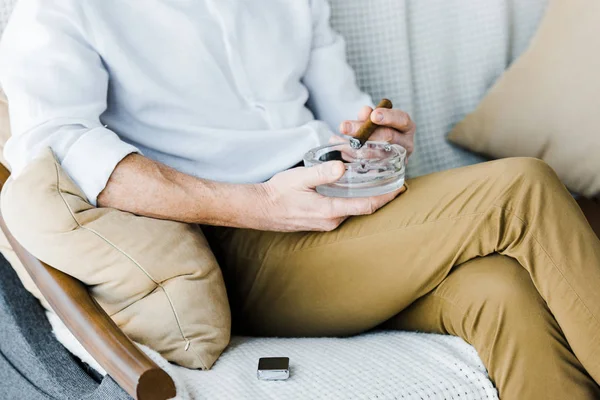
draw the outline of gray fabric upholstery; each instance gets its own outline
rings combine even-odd
[[[359,86],[374,97],[375,104],[383,97],[390,97],[396,107],[409,112],[417,124],[416,149],[408,165],[407,174],[409,178],[484,161],[482,157],[458,148],[447,141],[446,136],[454,126],[476,107],[488,89],[504,71],[506,67],[525,50],[544,12],[548,0],[491,0],[473,1],[449,0],[329,0],[332,7],[332,26],[346,39],[348,60],[356,72]]]
[[[32,400],[43,399],[49,399],[50,397],[44,393],[36,386],[25,377],[18,372],[4,356],[0,352],[0,397],[4,399],[28,399]]]
[[[0,0],[0,37],[6,25],[11,14],[15,4],[16,4],[17,0]]]
[[[38,301],[25,290],[14,271],[4,258],[0,257],[0,399],[25,399],[29,400],[44,399],[129,399],[130,397],[108,376],[101,385],[84,368],[54,337],[44,311]]]
[[[82,397],[83,400],[111,400],[132,399],[112,378],[108,377],[103,379],[99,387],[91,393],[88,394]]]

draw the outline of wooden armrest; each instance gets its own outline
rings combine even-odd
[[[81,344],[120,386],[135,399],[144,400],[161,400],[173,398],[176,394],[175,386],[171,377],[144,354],[120,329],[89,294],[84,284],[76,279],[53,268],[39,261],[24,249],[10,233],[0,212],[0,227],[7,237],[9,242],[42,294],[56,313]],[[0,165],[0,186],[5,180],[1,178],[9,175]]]

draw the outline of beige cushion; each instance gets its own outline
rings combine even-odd
[[[8,106],[7,99],[4,93],[0,87],[0,161],[6,168],[10,170],[9,166],[4,157],[3,150],[4,152],[4,147],[11,134],[10,129]]]
[[[0,230],[0,251],[16,272],[26,289],[39,299],[45,308],[50,309],[48,304],[30,277],[14,251],[11,247],[5,235]],[[8,109],[7,99],[0,86],[0,163],[4,165],[7,169],[10,169],[4,157],[3,153],[6,142],[10,136],[10,129]]]
[[[7,225],[17,240],[37,258],[87,284],[91,293],[103,308],[131,339],[155,349],[168,360],[189,368],[210,368],[228,343],[230,335],[230,311],[221,271],[199,227],[182,223],[141,217],[109,208],[96,208],[89,204],[82,192],[62,169],[49,148],[15,179],[11,178],[2,190],[1,206]]]
[[[20,261],[17,255],[10,245],[4,233],[0,230],[0,252],[16,272],[25,289],[35,296],[47,310],[52,310],[50,306],[39,290],[23,265]]]
[[[469,149],[496,158],[518,156],[528,156],[540,158],[552,166],[570,189],[590,197],[600,194],[600,0],[552,0],[542,23],[528,50],[498,81],[474,112],[456,126],[449,136],[450,140]]]

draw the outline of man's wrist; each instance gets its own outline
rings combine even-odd
[[[268,190],[264,184],[215,184],[219,187],[210,191],[213,198],[207,200],[205,205],[201,200],[197,205],[199,211],[197,223],[203,224],[234,227],[241,228],[260,229],[264,224],[268,214],[267,210],[269,199]],[[211,208],[210,205],[217,205]],[[212,212],[207,209],[212,208]]]
[[[268,208],[269,198],[268,191],[265,184],[249,184],[247,185],[238,185],[234,190],[238,191],[236,209],[235,221],[232,222],[242,228],[261,229],[265,222],[268,215]]]
[[[210,181],[187,175],[167,166],[139,155],[130,155],[122,160],[114,170],[106,187],[99,197],[101,206],[114,208],[140,215],[155,218],[173,220],[189,223],[259,229],[265,227],[269,217],[269,198],[267,184],[233,184]]]

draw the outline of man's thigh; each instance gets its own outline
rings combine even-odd
[[[232,303],[245,327],[251,333],[265,335],[340,335],[356,333],[374,327],[398,313],[417,299],[433,290],[446,277],[453,266],[476,256],[491,253],[470,239],[486,229],[482,217],[497,197],[503,194],[511,178],[506,169],[515,170],[507,161],[498,161],[421,177],[407,182],[408,191],[373,215],[351,218],[333,232],[321,233],[312,232],[282,233],[232,229],[209,229],[209,236],[224,271]]]

